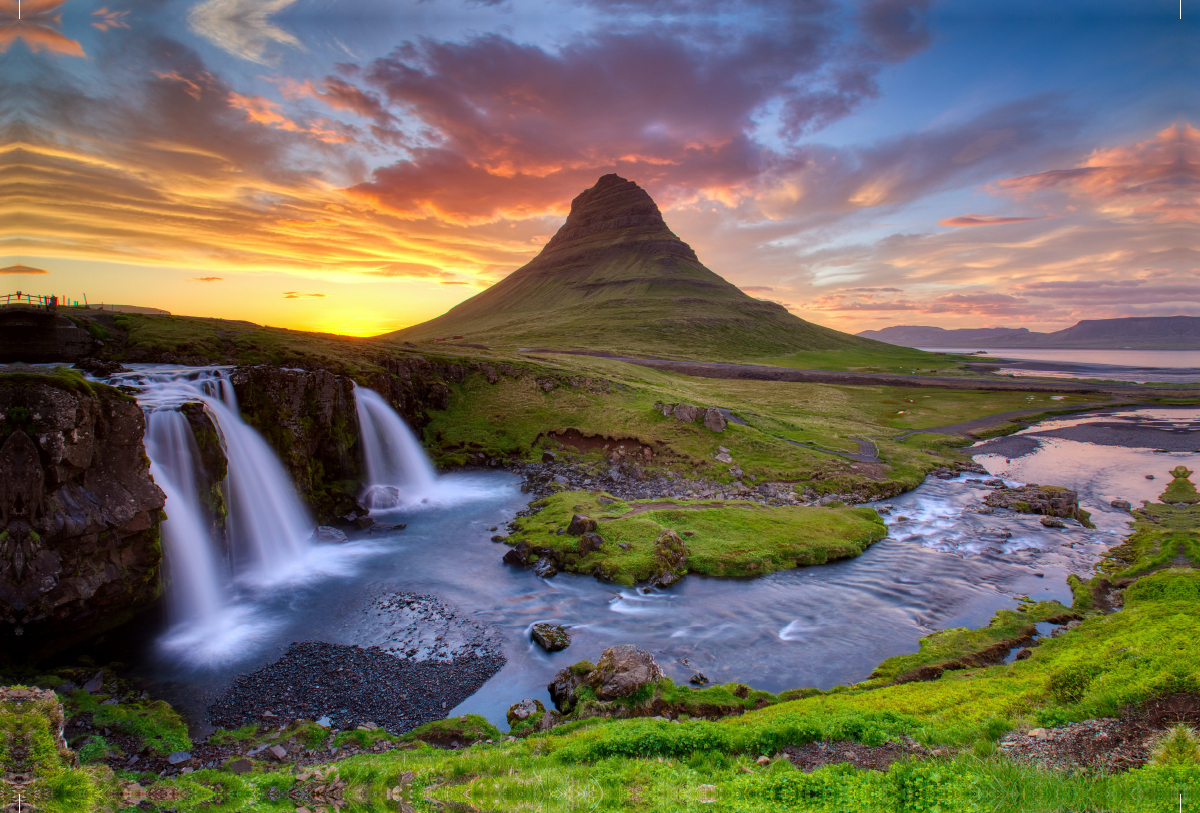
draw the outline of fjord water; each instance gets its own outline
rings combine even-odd
[[[983,349],[988,355],[979,357],[979,362],[998,364],[1001,373],[1020,377],[1035,376],[1040,377],[1096,379],[1137,383],[1200,383],[1200,350],[1124,350],[989,348],[926,348],[921,349],[955,353],[971,353]]]

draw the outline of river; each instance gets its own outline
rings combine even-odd
[[[412,646],[411,625],[380,607],[394,593],[434,595],[483,628],[507,656],[505,667],[451,713],[480,713],[503,728],[507,706],[527,696],[550,702],[545,688],[555,671],[619,643],[635,643],[652,651],[668,675],[681,683],[700,670],[715,682],[740,681],[773,692],[805,686],[824,688],[863,680],[885,657],[917,651],[919,637],[950,626],[983,626],[997,609],[1015,607],[1020,596],[1070,602],[1067,573],[1088,575],[1098,556],[1127,533],[1129,515],[1108,506],[1112,499],[1154,499],[1179,463],[1195,468],[1198,456],[1190,451],[1154,452],[1157,448],[1200,437],[1200,410],[1148,410],[1062,420],[979,445],[979,462],[1009,482],[1037,482],[1075,487],[1097,528],[1046,529],[1034,516],[975,513],[989,489],[973,474],[946,481],[931,479],[915,490],[885,502],[890,535],[856,559],[776,573],[750,580],[721,580],[689,576],[673,589],[626,588],[564,573],[548,580],[500,562],[506,546],[489,541],[528,502],[517,477],[504,471],[462,471],[439,478],[445,497],[380,516],[405,528],[387,533],[354,532],[346,545],[322,549],[309,579],[268,588],[241,586],[232,604],[240,633],[210,647],[164,648],[161,642],[144,650],[139,672],[196,719],[234,677],[279,658],[292,641],[312,640],[396,649]],[[1117,423],[1142,428],[1135,445],[1114,445],[1053,436],[1074,427]],[[547,654],[529,640],[529,628],[538,620],[567,625],[574,640],[568,650]],[[421,645],[415,657],[440,657],[432,645]]]

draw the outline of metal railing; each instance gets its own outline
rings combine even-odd
[[[51,311],[58,310],[58,296],[47,296],[17,292],[13,294],[0,296],[0,307],[16,307],[40,309]]]

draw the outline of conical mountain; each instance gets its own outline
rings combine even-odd
[[[594,350],[672,358],[731,360],[815,350],[886,348],[883,344],[805,322],[776,303],[755,299],[704,266],[690,246],[670,231],[653,199],[635,183],[610,173],[574,199],[566,222],[533,260],[491,287],[432,320],[390,335],[416,341],[462,335],[464,341],[498,347],[543,347],[566,350]]]

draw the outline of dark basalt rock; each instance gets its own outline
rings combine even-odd
[[[119,624],[158,597],[160,553],[159,529],[166,497],[151,479],[143,444],[145,420],[137,404],[109,386],[75,384],[45,375],[46,383],[0,374],[0,660],[33,658],[50,654]]]
[[[1054,517],[1080,519],[1077,493],[1063,487],[1028,484],[1018,488],[999,488],[985,496],[985,504],[997,508],[1005,508],[1024,513],[1037,514]]]
[[[583,555],[600,550],[604,540],[599,534],[592,532],[590,533],[585,533],[581,536],[578,549],[580,554]]]
[[[582,535],[582,534],[596,531],[598,526],[595,520],[584,515],[578,514],[574,514],[567,528],[567,533],[573,535]]]
[[[570,635],[564,627],[547,623],[538,623],[533,626],[530,637],[544,649],[549,652],[561,651],[569,646],[571,642]]]
[[[98,377],[103,377],[130,371],[119,362],[92,357],[89,357],[78,360],[73,366],[77,369]]]

